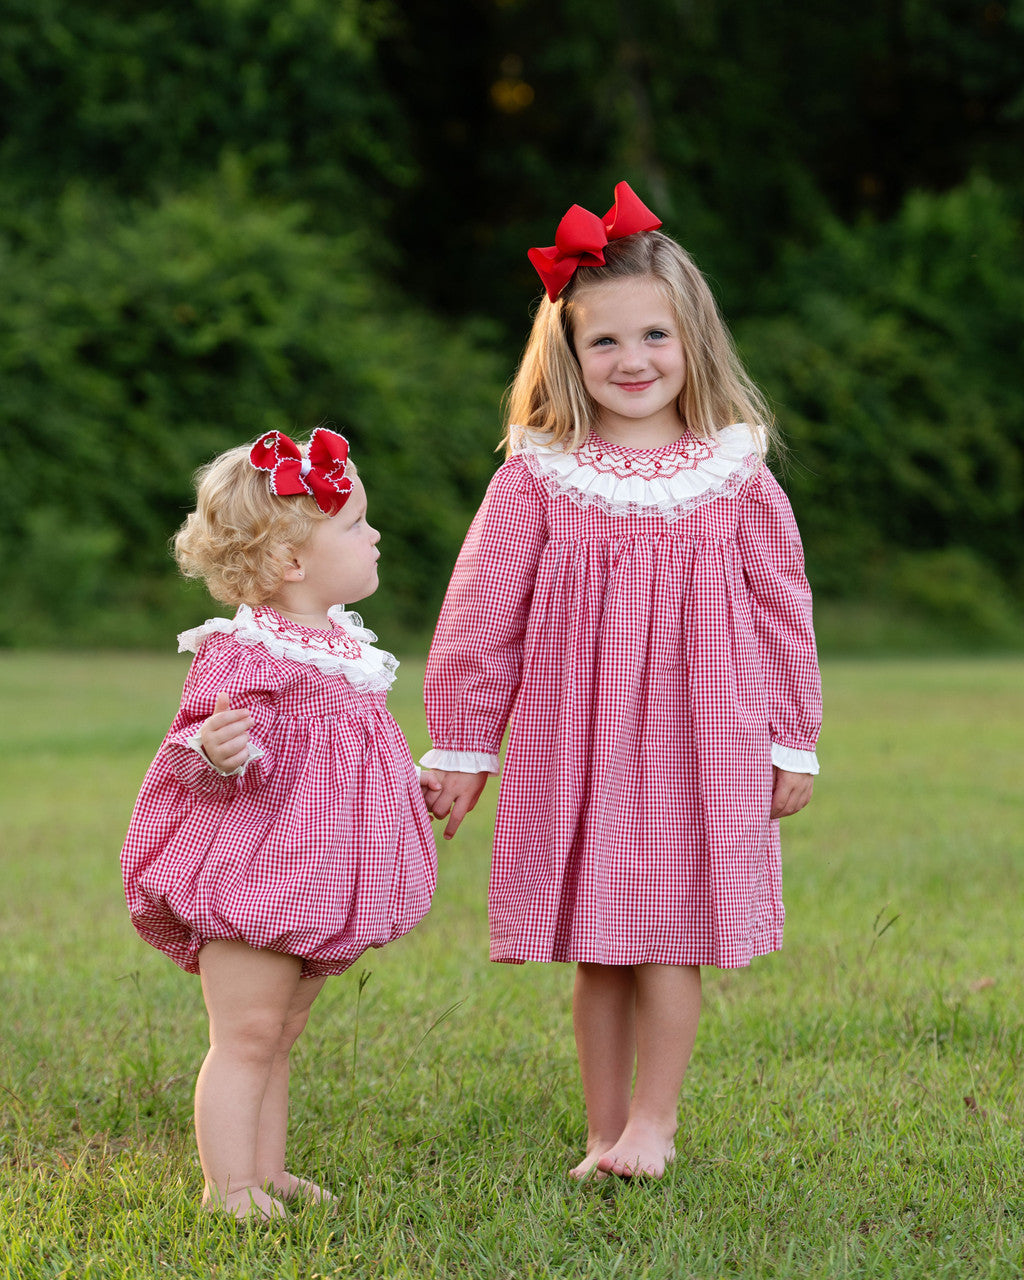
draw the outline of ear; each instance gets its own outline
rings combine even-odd
[[[284,548],[286,567],[283,576],[283,582],[295,582],[304,580],[304,567],[296,552],[291,548]]]

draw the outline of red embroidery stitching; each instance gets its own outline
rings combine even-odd
[[[645,479],[670,478],[683,471],[695,470],[714,455],[714,448],[712,442],[686,434],[678,441],[654,451],[634,451],[610,444],[591,434],[574,456],[581,465],[587,465],[602,473],[611,474],[624,479],[634,477]]]
[[[253,614],[263,629],[270,631],[285,640],[304,644],[310,648],[333,653],[349,659],[359,659],[362,655],[362,650],[358,642],[339,626],[330,632],[321,632],[295,624],[283,624],[276,614],[258,608]]]

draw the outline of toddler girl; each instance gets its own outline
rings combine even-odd
[[[305,453],[278,431],[217,458],[197,474],[197,506],[175,538],[176,557],[185,576],[203,578],[215,599],[239,606],[233,618],[215,618],[179,636],[179,650],[195,652],[178,714],[144,781],[121,855],[126,897],[137,932],[187,971],[199,974],[210,1021],[210,1048],[196,1082],[195,1121],[207,1205],[241,1216],[275,1217],[291,1197],[328,1198],[325,1190],[285,1170],[289,1054],[328,975],[344,972],[367,947],[380,947],[414,927],[429,908],[437,871],[434,843],[407,745],[384,704],[398,664],[338,601],[354,602],[376,591],[379,534],[367,521],[367,498],[341,435],[318,428]]]
[[[700,966],[737,967],[781,946],[783,915],[777,819],[802,809],[811,796],[820,713],[820,687],[801,547],[789,504],[765,464],[769,414],[740,364],[701,272],[624,182],[618,184],[615,205],[603,220],[575,205],[559,225],[555,246],[529,251],[546,288],[510,397],[506,461],[495,475],[458,558],[431,648],[425,692],[433,750],[423,759],[427,803],[451,836],[497,766],[501,738],[512,721],[499,797],[489,902],[492,960],[575,962],[574,1025],[588,1121],[587,1152],[572,1174],[662,1175],[674,1152],[678,1097],[695,1038],[701,1000]]]

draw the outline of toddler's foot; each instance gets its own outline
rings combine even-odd
[[[254,1186],[246,1186],[230,1192],[223,1196],[208,1189],[204,1192],[203,1207],[207,1212],[225,1212],[241,1220],[265,1221],[286,1217],[286,1211],[283,1204],[265,1191]]]
[[[613,1146],[598,1158],[597,1167],[602,1171],[623,1178],[636,1176],[660,1178],[664,1175],[666,1167],[675,1157],[673,1141],[674,1130],[664,1131],[653,1125],[631,1121]]]
[[[569,1171],[569,1176],[576,1180],[582,1180],[591,1176],[596,1180],[602,1180],[608,1175],[604,1172],[596,1169],[599,1160],[612,1144],[602,1139],[590,1139],[588,1143],[585,1157],[578,1164]]]
[[[326,1203],[336,1200],[335,1196],[324,1188],[313,1182],[294,1175],[287,1171],[280,1172],[265,1179],[264,1186],[282,1199],[288,1201],[300,1198],[315,1204]]]

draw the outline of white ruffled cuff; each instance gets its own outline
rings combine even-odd
[[[222,771],[211,761],[202,746],[200,728],[192,737],[188,739],[185,745],[200,755],[205,762],[214,772],[223,777],[243,776],[251,760],[262,758],[265,752],[250,742],[248,746],[248,755],[246,760],[232,771]]]
[[[789,772],[817,775],[819,771],[819,765],[814,751],[805,751],[787,747],[773,742],[771,748],[772,762],[774,766]]]
[[[500,773],[499,756],[495,754],[472,752],[461,752],[436,749],[431,749],[419,761],[421,768],[472,773],[484,772],[496,775]]]

